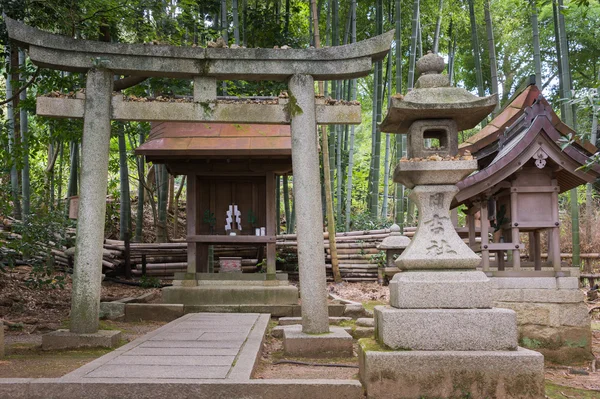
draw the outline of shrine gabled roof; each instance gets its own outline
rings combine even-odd
[[[543,159],[544,161],[538,166],[543,168],[548,159],[554,166],[554,175],[562,192],[594,180],[600,177],[600,165],[595,165],[589,170],[579,169],[597,149],[589,143],[583,144],[576,143],[561,150],[558,141],[562,136],[572,132],[557,116],[535,86],[531,86],[516,98],[513,103],[524,104],[535,95],[531,105],[522,107],[510,106],[502,113],[507,112],[503,118],[502,128],[498,129],[496,125],[484,132],[485,129],[478,133],[479,137],[470,144],[462,147],[463,151],[469,148],[477,159],[481,170],[469,176],[457,184],[460,190],[455,199],[454,206],[468,202],[508,178],[532,160]]]
[[[276,157],[291,158],[291,137],[289,125],[237,124],[215,123],[197,123],[163,122],[161,123],[153,123],[148,141],[136,149],[136,154],[146,156],[149,161],[163,159],[223,158],[248,157],[255,158]]]
[[[563,136],[574,132],[574,130],[561,121],[559,117],[551,110],[551,106],[543,96],[540,90],[534,85],[529,85],[488,124],[481,130],[477,133],[469,138],[459,146],[459,153],[465,153],[467,150],[474,154],[489,146],[497,142],[506,129],[508,128],[523,115],[525,109],[532,106],[537,100],[550,109],[551,122],[554,126]],[[593,153],[596,151],[595,147],[588,142],[578,144],[583,147],[589,152]]]

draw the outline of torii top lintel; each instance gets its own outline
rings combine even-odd
[[[109,43],[77,39],[49,33],[29,26],[5,16],[9,37],[14,42],[29,49],[29,55],[34,64],[44,67],[74,72],[85,72],[98,64],[119,74],[128,75],[185,78],[204,76],[230,80],[274,80],[283,81],[295,74],[303,74],[312,75],[315,80],[337,80],[361,77],[369,74],[374,61],[382,60],[388,52],[394,35],[393,30],[386,33],[357,43],[327,48],[313,49],[207,48],[164,45]]]

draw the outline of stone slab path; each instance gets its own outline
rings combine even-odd
[[[62,377],[62,381],[97,382],[105,381],[140,382],[146,380],[170,382],[200,382],[204,380],[229,380],[238,381],[249,380],[259,353],[270,317],[268,314],[193,313],[184,316],[104,356]]]

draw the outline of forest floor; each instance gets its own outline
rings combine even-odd
[[[0,378],[53,378],[60,377],[111,351],[111,349],[101,348],[61,351],[41,351],[42,335],[47,332],[68,327],[71,298],[71,275],[64,275],[64,288],[50,288],[49,284],[42,288],[34,288],[26,283],[31,276],[31,268],[27,266],[19,266],[6,273],[0,273],[0,325],[5,324],[5,341],[6,357],[0,360]],[[165,324],[160,322],[136,322],[100,321],[100,329],[123,331],[121,345],[135,339]],[[102,284],[101,301],[110,301],[130,297],[136,297],[156,289],[147,289],[104,281]],[[48,280],[52,281],[62,275],[54,275]]]
[[[70,307],[71,284],[70,275],[66,275],[64,288],[34,288],[26,285],[31,271],[30,267],[20,266],[7,273],[0,275],[0,321],[8,327],[5,338],[8,356],[0,361],[0,374],[2,378],[18,377],[51,378],[61,376],[110,351],[109,349],[91,349],[72,351],[41,351],[41,334],[54,330],[67,327]],[[290,363],[307,360],[284,357],[281,340],[268,335],[261,361],[254,378],[267,379],[273,378],[326,379],[356,379],[358,374],[357,357],[309,360],[314,363],[343,365],[344,367],[309,366]],[[546,366],[547,394],[549,398],[589,398],[600,397],[600,371],[592,372],[590,364],[577,367]],[[341,285],[329,284],[329,291],[345,299],[363,303],[369,309],[389,301],[389,288],[375,283],[345,283]],[[139,322],[101,321],[101,329],[123,330],[123,343],[130,341],[163,325],[155,322]],[[158,289],[148,289],[105,281],[102,285],[101,301],[111,301],[128,297],[136,297]],[[594,355],[600,360],[600,315],[594,311],[592,326]],[[273,321],[271,327],[277,323]]]

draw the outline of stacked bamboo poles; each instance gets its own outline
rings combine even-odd
[[[338,255],[340,272],[343,280],[348,281],[377,281],[378,263],[373,257],[381,252],[376,248],[385,237],[389,235],[390,229],[380,229],[382,230],[359,231],[337,233],[335,239]],[[296,235],[292,234],[277,235],[277,250],[281,257],[286,258],[286,263],[293,263],[297,244],[296,239]],[[324,232],[325,248],[325,264],[328,281],[333,281],[333,276],[331,262],[331,253],[328,240],[329,234]],[[287,271],[288,275],[293,278],[297,275],[297,271]]]

